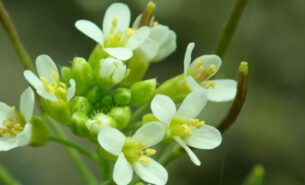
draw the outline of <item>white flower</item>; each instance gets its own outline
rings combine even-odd
[[[102,46],[107,53],[111,56],[123,61],[131,58],[133,54],[132,51],[142,44],[146,39],[149,35],[149,27],[143,27],[136,30],[132,28],[129,28],[130,20],[130,12],[129,7],[122,3],[113,3],[106,11],[103,22],[103,31],[95,24],[93,22],[86,20],[78,20],[75,24],[76,28],[95,41]]]
[[[32,134],[32,125],[29,123],[32,117],[34,106],[34,94],[31,88],[27,88],[22,94],[20,98],[20,112],[17,112],[14,107],[10,107],[4,103],[0,101],[0,151],[7,151],[19,147],[27,145],[30,143]]]
[[[126,66],[121,60],[110,57],[109,57],[105,59],[101,59],[100,63],[99,76],[102,80],[103,78],[103,82],[109,82],[111,86],[112,85],[118,84],[120,82],[128,75],[129,71],[130,70],[126,69]]]
[[[216,55],[203,55],[197,58],[191,63],[191,55],[195,45],[194,43],[190,43],[187,47],[184,60],[184,76],[187,77],[189,76],[193,78],[187,78],[187,83],[192,90],[203,87],[206,89],[207,97],[210,101],[219,102],[223,102],[232,100],[235,96],[237,91],[237,81],[228,79],[214,80],[207,80],[210,78],[218,71],[222,63],[221,58]]]
[[[136,133],[131,137],[125,137],[119,130],[111,128],[106,128],[101,131],[98,136],[98,140],[101,146],[107,151],[118,157],[114,167],[113,178],[115,182],[119,185],[125,185],[129,183],[132,179],[134,170],[137,175],[143,180],[149,183],[160,185],[166,184],[168,178],[168,174],[165,168],[161,165],[151,158],[149,156],[153,155],[157,152],[153,149],[149,148],[163,140],[164,134],[165,132],[162,124],[156,122],[152,122],[146,124],[136,131]]]
[[[75,82],[72,78],[70,81],[70,86],[68,89],[64,83],[60,82],[60,79],[58,71],[56,65],[49,56],[45,55],[41,55],[36,58],[36,67],[38,74],[38,78],[32,71],[28,70],[24,71],[24,76],[29,83],[36,89],[37,94],[38,94],[42,97],[48,100],[57,102],[58,98],[63,99],[66,101],[69,101],[74,97],[75,93]]]
[[[221,135],[219,131],[215,128],[211,126],[205,124],[204,122],[194,118],[199,114],[207,102],[207,99],[203,90],[199,90],[197,89],[190,93],[184,100],[177,111],[174,102],[167,96],[159,94],[155,96],[151,103],[151,109],[155,117],[164,125],[167,130],[167,137],[173,139],[183,147],[186,151],[193,162],[194,163],[199,166],[201,163],[200,161],[194,153],[188,146],[200,149],[212,149],[218,146],[221,142]]]
[[[174,31],[170,30],[168,26],[160,24],[155,21],[154,23],[154,18],[152,18],[149,25],[150,31],[149,37],[146,39],[144,43],[140,45],[139,50],[146,56],[146,60],[152,62],[158,62],[164,59],[174,52],[175,51],[177,46],[176,41],[176,34]],[[133,24],[133,28],[139,28],[139,24],[142,14],[140,14],[136,19]]]

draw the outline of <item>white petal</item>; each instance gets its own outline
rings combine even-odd
[[[129,27],[130,21],[130,12],[129,7],[122,3],[113,3],[106,11],[103,22],[103,30],[106,36],[108,35],[112,26],[112,21],[114,17],[116,17],[118,21],[117,24],[117,28],[116,26],[115,32],[119,30],[119,31],[123,32],[124,31]]]
[[[128,183],[132,180],[133,174],[133,169],[131,165],[126,159],[123,153],[121,153],[118,158],[115,164],[113,174],[113,178],[116,184],[121,185],[125,185],[130,184]]]
[[[102,31],[97,25],[90,21],[86,20],[78,20],[77,22],[76,20],[75,26],[77,29],[98,43],[103,46],[104,42],[104,35]]]
[[[124,146],[126,138],[119,130],[112,128],[105,128],[101,130],[98,135],[98,141],[101,146],[102,147],[107,151],[113,154],[118,156],[121,152],[123,146]]]
[[[184,75],[186,76],[188,71],[190,67],[191,59],[191,55],[193,50],[195,46],[195,45],[193,42],[188,44],[184,58]]]
[[[18,147],[18,145],[16,141],[16,137],[12,136],[7,136],[9,137],[0,137],[0,152],[3,151],[7,151],[12,149]]]
[[[186,78],[186,82],[190,89],[193,91],[197,89],[198,90],[199,89],[200,90],[204,90],[205,91],[204,87],[200,86],[193,78],[192,76],[187,76]]]
[[[138,28],[139,26],[140,21],[142,16],[142,14],[139,14],[136,18],[132,25],[132,28]]]
[[[201,111],[206,104],[207,102],[207,98],[205,92],[205,91],[197,89],[197,90],[192,91],[190,94],[189,93],[183,101],[178,110],[176,116],[182,118],[187,119],[191,119],[196,117]]]
[[[28,70],[24,71],[24,76],[27,81],[37,90],[43,90],[43,85],[41,81],[32,71]]]
[[[152,112],[156,118],[158,118],[161,122],[167,126],[169,125],[173,117],[176,113],[176,107],[174,103],[171,98],[165,95],[157,94],[153,99],[151,103],[151,108]]]
[[[176,41],[176,37],[177,37],[175,32],[171,31],[170,32],[166,42],[162,45],[161,45],[157,55],[153,60],[152,62],[156,62],[160,61],[164,59],[176,50],[177,45]]]
[[[185,150],[194,164],[198,166],[202,165],[201,164],[200,160],[198,158],[194,152],[190,149],[180,137],[175,136],[175,138],[174,138]]]
[[[118,83],[122,81],[125,76],[126,72],[126,65],[124,64],[120,61],[117,62],[119,62],[117,68],[114,73],[112,78],[115,83]]]
[[[159,46],[163,45],[166,41],[167,42],[170,32],[169,28],[167,26],[163,25],[159,25],[161,24],[158,25],[151,28],[150,37],[149,35],[150,39],[151,39],[155,41],[159,44]]]
[[[69,83],[70,81],[70,86],[67,90],[67,94],[66,97],[67,95],[66,99],[67,97],[67,102],[68,102],[74,97],[76,89],[76,84],[74,79],[70,79]]]
[[[30,144],[31,139],[32,135],[32,125],[30,123],[26,123],[24,128],[23,131],[16,136],[16,141],[18,146],[24,146]]]
[[[129,49],[133,50],[137,48],[149,37],[150,31],[150,29],[146,26],[144,26],[140,28],[136,30],[136,31],[129,39],[125,47]]]
[[[109,57],[101,61],[100,70],[100,76],[104,77],[105,78],[109,78],[115,69],[115,64],[113,63],[117,60],[111,57]]]
[[[237,90],[237,82],[234,80],[226,79],[222,79],[224,80],[213,80],[211,81],[215,84],[215,88],[213,88],[211,87],[206,90],[207,92],[207,96],[210,101],[219,102],[224,102],[233,100],[235,98]]]
[[[167,171],[162,165],[155,161],[152,158],[150,162],[136,162],[134,165],[134,169],[137,175],[146,182],[158,185],[165,185],[168,179],[168,175]]]
[[[184,139],[185,142],[190,146],[200,149],[211,149],[215,148],[221,144],[222,138],[220,133],[217,129],[213,127],[208,125],[204,125],[203,127],[199,128],[200,129],[195,128],[192,130],[192,134],[191,136]]]
[[[204,55],[202,56],[201,56],[197,58],[192,62],[191,67],[195,67],[193,66],[196,65],[198,60],[201,59],[202,59],[202,67],[203,65],[204,69],[206,69],[211,65],[215,65],[216,69],[214,73],[208,77],[210,78],[215,74],[216,74],[220,67],[221,67],[222,61],[220,57],[216,55]]]
[[[34,108],[35,98],[33,90],[29,87],[22,93],[22,94],[20,98],[20,111],[24,117],[26,121],[26,122],[30,122],[30,121],[32,117]]]
[[[146,124],[137,130],[135,134],[133,135],[132,140],[137,141],[145,141],[147,145],[144,147],[150,147],[157,144],[158,143],[163,140],[165,134],[165,130],[163,125],[161,123],[157,122],[151,122]]]
[[[12,112],[10,107],[6,104],[2,102],[0,102],[0,128],[4,127],[3,126],[2,124],[5,120],[13,118],[14,116]]]
[[[120,60],[127,60],[131,58],[133,54],[131,50],[126,48],[116,47],[118,48],[106,48],[104,49],[107,53],[113,57],[114,57]]]
[[[55,63],[53,61],[48,55],[41,55],[36,58],[36,65],[37,71],[39,76],[42,77],[42,76],[46,78],[48,82],[55,81],[54,77],[52,75],[53,71],[54,72],[58,75],[59,75],[58,70]]]
[[[42,98],[55,102],[59,101],[58,100],[58,99],[55,95],[44,91],[38,90],[37,89],[37,94],[41,96]]]
[[[157,56],[159,49],[159,44],[155,41],[151,39],[147,38],[149,39],[144,40],[146,41],[142,43],[138,48],[138,49],[142,54],[144,58],[145,61],[150,62]]]

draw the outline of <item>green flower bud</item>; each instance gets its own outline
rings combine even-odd
[[[137,51],[134,51],[133,56],[129,61],[128,60],[127,66],[130,70],[129,73],[121,83],[124,86],[129,86],[138,81],[142,80],[149,66],[149,61],[147,61],[141,52]]]
[[[109,56],[109,54],[104,51],[102,46],[101,46],[98,44],[91,53],[89,57],[88,61],[94,71],[94,74],[98,74],[99,72],[99,63],[102,58],[105,58]]]
[[[60,123],[65,125],[69,125],[70,121],[70,112],[69,107],[66,101],[61,99],[60,99],[56,102],[47,100],[45,99],[41,99],[41,101],[43,108],[48,115],[49,115],[55,120]]]
[[[61,71],[62,81],[67,84],[68,84],[70,79],[72,78],[71,69],[70,67],[64,66],[62,68],[61,66]]]
[[[93,72],[89,63],[88,64],[84,58],[76,57],[75,57],[72,62],[72,66],[71,71],[73,79],[76,81],[76,95],[82,95],[87,92],[90,87],[91,87],[92,83],[93,76]]]
[[[101,98],[102,94],[102,91],[98,88],[100,87],[94,86],[96,87],[91,88],[88,92],[86,96],[89,102],[92,103],[96,102],[97,101]]]
[[[105,107],[109,107],[113,105],[113,99],[111,95],[112,94],[107,93],[103,95],[100,102],[101,104],[101,106]]]
[[[81,112],[85,114],[88,114],[90,111],[90,104],[87,98],[85,97],[77,96],[70,102],[69,107],[70,105],[70,111],[73,112]]]
[[[129,105],[131,100],[131,91],[129,89],[125,88],[119,88],[115,90],[113,94],[114,101],[117,105],[126,106],[124,105]]]
[[[109,127],[115,128],[116,127],[116,123],[114,119],[113,118],[109,116],[104,114],[105,113],[99,113],[95,115],[92,120],[88,120],[86,124],[86,125],[89,130],[90,135],[93,139],[97,139],[96,138],[101,129]]]
[[[150,122],[155,122],[155,121],[159,122],[159,120],[153,115],[155,114],[149,113],[146,114],[142,117],[142,121],[143,125]]]
[[[181,75],[179,75],[168,80],[163,83],[156,89],[155,94],[163,94],[168,96],[176,103],[181,103],[186,96],[187,95],[191,92],[191,90],[187,84],[185,78],[183,74]]]
[[[150,101],[153,95],[156,88],[156,79],[149,79],[151,80],[147,80],[134,83],[130,88],[131,94],[132,95],[131,104],[135,106],[140,106]]]
[[[89,131],[86,125],[86,123],[88,119],[87,115],[82,112],[77,112],[73,113],[70,126],[71,130],[75,135],[83,137],[85,136],[89,136]]]
[[[129,107],[115,107],[114,109],[113,107],[108,115],[112,117],[115,121],[117,125],[117,128],[121,129],[125,128],[128,124],[131,116],[131,111]]]
[[[32,128],[32,135],[30,145],[33,146],[41,146],[45,145],[48,141],[49,133],[49,129],[45,122],[41,119],[39,117],[33,116],[31,120]]]

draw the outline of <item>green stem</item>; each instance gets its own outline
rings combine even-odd
[[[89,151],[81,146],[74,143],[68,140],[66,140],[60,137],[56,136],[49,136],[49,140],[52,141],[62,144],[66,146],[74,149],[86,156],[99,163],[100,161],[99,157],[94,153]]]
[[[223,57],[232,38],[235,32],[238,25],[243,12],[248,2],[248,0],[236,0],[234,7],[232,11],[229,19],[224,30],[223,31],[219,41],[216,48],[215,53],[219,55],[221,57]]]
[[[138,108],[133,114],[130,119],[130,120],[129,124],[133,124],[137,122],[142,115],[149,109],[150,103],[151,102],[147,103]]]
[[[21,62],[25,69],[28,69],[33,71],[34,69],[32,61],[29,55],[25,49],[21,41],[20,40],[16,30],[7,11],[6,11],[4,6],[1,0],[0,1],[0,20],[12,43],[17,54]]]
[[[16,180],[6,169],[1,163],[0,165],[0,184],[7,185],[21,185],[21,183]]]
[[[76,165],[77,166],[87,182],[88,185],[93,185],[97,184],[97,182],[95,178],[92,174],[88,167],[81,158],[81,157],[74,149],[67,147],[65,147],[70,156]],[[56,135],[61,138],[66,140],[68,137],[65,132],[61,129],[57,123],[56,123],[50,118],[46,116],[45,116],[48,121],[49,124]]]

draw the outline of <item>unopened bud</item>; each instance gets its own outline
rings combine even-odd
[[[81,112],[85,114],[88,114],[90,111],[90,104],[87,98],[85,97],[77,96],[70,102],[69,107],[70,105],[70,109],[72,113],[75,112]]]
[[[61,67],[61,73],[62,81],[66,83],[69,83],[69,81],[72,77],[71,70],[71,68],[66,66],[62,66],[64,67]]]
[[[87,92],[86,96],[89,102],[92,103],[96,102],[97,101],[101,98],[102,94],[101,92],[103,92],[99,89],[100,88],[96,86],[92,88]]]
[[[131,91],[129,89],[125,88],[119,88],[115,90],[113,94],[114,101],[117,105],[126,106],[124,105],[129,105],[131,100]]]
[[[87,127],[86,128],[86,123],[88,119],[88,117],[82,112],[76,112],[74,113],[73,114],[71,120],[70,128],[73,133],[78,136],[84,137],[89,135],[89,131]]]
[[[137,82],[133,84],[130,88],[132,98],[131,100],[131,104],[135,106],[140,106],[150,101],[153,95],[156,88],[156,79],[149,79],[151,80],[146,80]]]
[[[114,107],[116,108],[112,108],[109,114],[109,116],[111,116],[115,121],[117,125],[117,128],[121,129],[125,128],[128,124],[131,116],[131,111],[129,107]]]
[[[41,119],[39,117],[33,116],[31,120],[32,128],[32,133],[30,145],[33,146],[41,146],[45,145],[48,141],[49,133],[49,129],[45,122]]]
[[[82,95],[87,92],[91,85],[92,84],[93,74],[90,64],[83,58],[77,57],[75,57],[72,62],[72,67],[71,69],[72,77],[76,82],[76,95]]]

